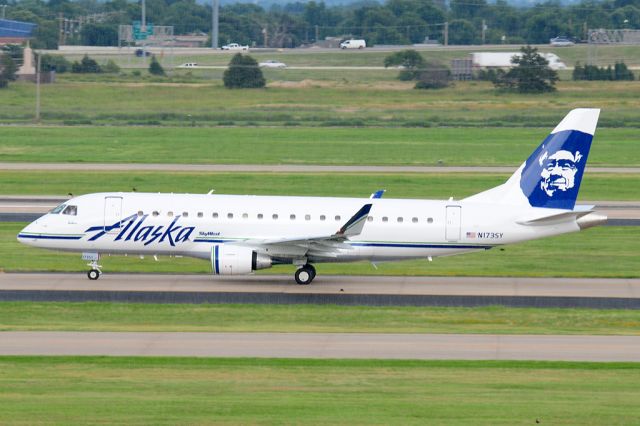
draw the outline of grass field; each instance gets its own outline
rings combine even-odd
[[[637,402],[640,398],[640,368],[637,364],[521,362],[313,360],[153,358],[45,357],[1,357],[0,362],[0,424],[91,424],[95,423],[160,424],[361,424],[535,424],[536,420],[544,424],[628,424],[636,422],[640,414]]]
[[[461,165],[490,166],[509,165],[517,168],[550,132],[551,128],[358,128],[278,127],[124,127],[120,126],[72,127],[54,127],[12,126],[1,129],[0,161],[39,162],[110,162],[218,164],[312,164],[339,165]],[[605,128],[598,130],[589,159],[589,166],[640,166],[640,142],[637,129]]]
[[[603,109],[600,127],[640,127],[640,118],[636,112],[640,107],[640,86],[626,82],[562,82],[557,93],[530,96],[497,93],[488,82],[460,82],[451,88],[430,91],[413,90],[411,84],[400,82],[355,82],[347,80],[325,83],[311,81],[299,82],[272,82],[267,89],[228,90],[222,87],[219,80],[194,84],[174,83],[147,83],[63,82],[42,87],[42,119],[44,123],[155,125],[253,125],[372,126],[467,126],[542,127],[551,130],[570,109],[577,107],[598,107]],[[35,89],[32,83],[15,83],[3,92],[3,101],[0,105],[0,122],[9,123],[30,122],[34,117]]]
[[[0,331],[74,331],[129,332],[246,332],[369,333],[440,333],[493,334],[640,335],[640,310],[544,309],[492,307],[471,308],[403,307],[364,307],[325,305],[283,305],[169,304],[22,302],[2,302],[0,306]]]
[[[368,198],[371,193],[379,189],[387,189],[386,198],[460,199],[504,183],[509,174],[473,174],[469,173],[441,174],[405,174],[317,173],[294,174],[290,173],[232,173],[138,172],[0,171],[0,195],[65,195],[69,193],[77,195],[104,191],[108,192],[131,191],[133,187],[140,192],[206,193],[213,188],[218,194],[234,194],[308,196],[334,196]],[[581,186],[579,202],[588,202],[592,200],[639,200],[640,174],[591,174],[587,172]]]
[[[321,264],[317,266],[319,276],[316,280],[317,285],[321,285],[322,275],[336,274],[465,276],[530,276],[553,277],[640,277],[640,227],[600,227],[581,232],[519,244],[461,256],[437,258],[431,263],[424,260],[386,263],[378,264],[376,270],[368,263],[342,264]],[[59,253],[29,247],[18,243],[15,237],[25,223],[0,223],[0,271],[87,271],[86,262],[82,261],[79,254]],[[148,257],[142,260],[134,256],[113,256],[100,259],[105,272],[148,272],[211,273],[208,262],[194,259],[161,257],[159,263]],[[278,266],[259,273],[293,273],[293,266]]]

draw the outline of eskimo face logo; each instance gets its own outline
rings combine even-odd
[[[553,197],[556,191],[565,192],[575,186],[575,177],[578,171],[577,165],[583,157],[578,150],[574,154],[566,150],[560,150],[549,156],[547,150],[539,159],[539,164],[542,168],[541,174],[540,187],[549,197]]]

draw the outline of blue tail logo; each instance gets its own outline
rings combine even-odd
[[[527,160],[521,176],[520,185],[531,206],[536,207],[570,209],[574,208],[588,156],[593,136],[576,130],[565,130],[554,134],[549,135],[533,154]]]

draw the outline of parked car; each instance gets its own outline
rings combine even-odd
[[[197,68],[199,64],[191,62],[189,63],[185,63],[178,66],[178,68]]]
[[[248,45],[243,46],[238,44],[239,43],[231,43],[227,45],[223,45],[221,49],[223,50],[236,51],[246,51],[250,50]]]
[[[571,40],[569,38],[562,36],[558,36],[560,37],[551,38],[550,40],[550,44],[551,46],[560,47],[564,47],[573,46],[575,43]]]
[[[285,68],[288,66],[284,63],[276,60],[266,60],[268,61],[261,62],[259,63],[259,67],[268,68]]]
[[[366,43],[365,40],[361,39],[350,39],[344,41],[340,44],[340,48],[343,49],[362,49],[366,47]]]

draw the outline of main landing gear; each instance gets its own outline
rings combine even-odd
[[[316,271],[313,265],[309,264],[306,264],[301,267],[295,272],[295,281],[300,285],[307,285],[312,282],[316,275]]]
[[[101,273],[100,267],[101,269],[101,267],[95,260],[88,264],[86,264],[92,268],[87,272],[87,275],[90,280],[96,280],[100,277]]]

